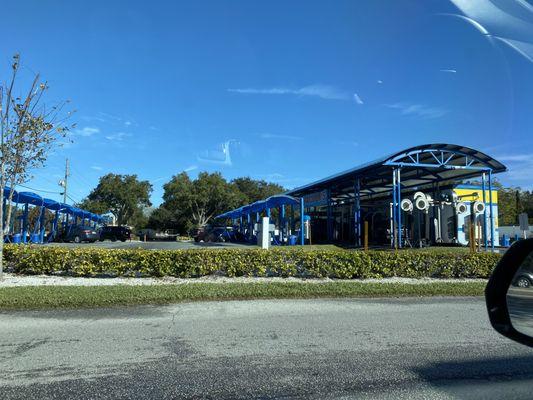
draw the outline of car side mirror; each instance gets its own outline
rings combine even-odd
[[[501,334],[517,342],[533,347],[533,239],[525,239],[514,243],[503,256],[490,277],[485,292],[486,303],[490,321],[493,328]]]

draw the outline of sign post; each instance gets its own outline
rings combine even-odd
[[[527,233],[529,230],[528,214],[526,213],[523,213],[519,214],[519,221],[520,229],[523,233],[523,238],[526,239],[527,237]]]

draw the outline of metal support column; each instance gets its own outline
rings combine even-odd
[[[44,243],[45,228],[45,224],[46,210],[44,206],[41,206],[40,220],[39,223],[40,230],[39,241],[40,243]]]
[[[401,170],[399,167],[397,170],[397,176],[396,180],[397,192],[396,198],[397,206],[397,213],[398,233],[398,247],[402,249],[402,221],[401,198]]]
[[[304,221],[304,200],[302,196],[300,199],[300,244],[303,245],[305,244],[305,240]]]
[[[294,207],[291,203],[290,210],[290,221],[289,225],[291,233],[292,234],[294,233],[295,229],[295,224],[294,211]]]
[[[327,191],[327,238],[330,243],[333,239],[333,229],[332,210],[331,191],[329,188]]]
[[[22,228],[23,226],[22,233],[22,243],[27,243],[28,223],[28,218],[29,204],[27,203],[26,202],[24,206],[23,217],[23,221]]]
[[[286,235],[285,234],[286,225],[285,220],[286,220],[285,215],[285,207],[283,204],[280,208],[280,240],[282,244],[284,240]]]
[[[493,171],[489,170],[489,178],[488,182],[489,186],[489,200],[490,220],[491,242],[491,249],[493,249],[494,251],[495,243],[495,229],[493,208],[492,193],[492,172]]]
[[[396,248],[397,246],[397,236],[396,227],[397,229],[396,214],[397,210],[396,205],[396,171],[397,170],[393,169],[392,174],[392,209],[392,222],[391,237],[392,247]]]
[[[52,225],[52,230],[48,240],[55,238],[57,234],[58,226],[59,214],[59,210],[56,210],[55,213],[54,219]]]
[[[483,227],[484,247],[486,251],[488,247],[488,237],[487,222],[488,216],[486,204],[486,175],[485,171],[482,175],[482,200],[485,207],[485,209],[483,215]],[[472,224],[475,220],[475,215],[470,219]],[[473,228],[476,229],[477,227]]]
[[[356,177],[355,188],[355,204],[354,216],[355,230],[355,238],[356,246],[361,247],[361,219],[360,196],[360,179]]]

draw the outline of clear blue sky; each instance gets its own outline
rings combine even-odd
[[[153,203],[160,203],[163,183],[184,169],[194,177],[200,170],[219,171],[229,179],[243,175],[275,181],[287,187],[297,186],[406,147],[429,142],[449,142],[481,149],[508,165],[511,171],[500,178],[504,183],[532,188],[533,148],[533,65],[531,59],[533,37],[531,7],[524,1],[503,11],[485,0],[473,0],[477,8],[469,9],[467,0],[445,1],[193,1],[62,1],[20,0],[5,3],[3,10],[4,40],[0,41],[0,71],[5,81],[12,53],[21,53],[25,79],[38,70],[51,86],[47,102],[69,98],[77,111],[71,122],[77,122],[72,144],[55,151],[45,169],[37,171],[28,186],[55,192],[66,156],[72,163],[71,196],[80,201],[106,172],[135,174],[154,183]],[[517,29],[516,18],[523,22]]]

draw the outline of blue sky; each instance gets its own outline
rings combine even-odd
[[[71,136],[73,143],[53,151],[46,168],[36,172],[28,187],[56,192],[66,156],[72,164],[71,196],[80,201],[106,172],[136,174],[154,184],[153,203],[160,203],[163,183],[184,169],[194,177],[199,171],[220,171],[227,179],[247,175],[293,187],[363,163],[399,149],[428,142],[449,142],[477,148],[503,161],[511,170],[499,178],[507,184],[533,188],[530,172],[533,167],[533,63],[533,12],[529,3],[480,0],[428,1],[178,1],[20,1],[4,4],[4,29],[9,40],[0,40],[0,73],[5,81],[13,52],[22,54],[24,80],[38,70],[49,83],[48,102],[69,98],[77,111],[71,121],[78,124]],[[58,199],[54,193],[41,193]]]

